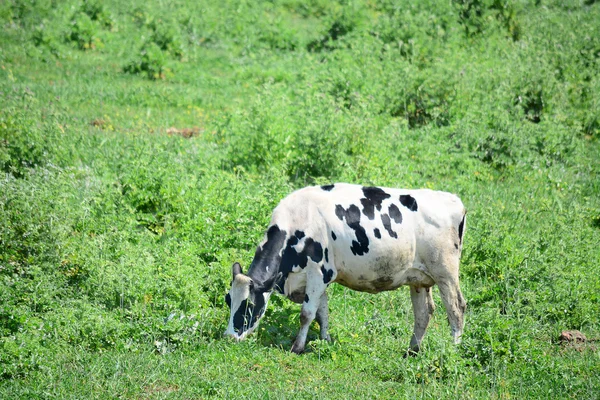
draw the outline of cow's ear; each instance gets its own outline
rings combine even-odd
[[[232,275],[234,279],[237,275],[242,273],[241,265],[237,262],[235,262],[232,266]]]

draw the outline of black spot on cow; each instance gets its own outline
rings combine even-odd
[[[304,301],[304,302],[308,303],[309,302],[309,298],[308,294],[305,294]]]
[[[301,239],[294,235],[289,238],[287,242],[281,258],[281,263],[279,269],[281,276],[277,284],[278,291],[282,292],[287,277],[294,267],[298,266],[301,268],[306,268],[309,257],[314,263],[320,263],[323,258],[323,246],[309,237],[305,237],[303,250],[299,252],[293,247],[298,244]],[[299,236],[304,238],[303,234]]]
[[[251,327],[255,325],[264,312],[266,306],[263,294],[259,290],[255,289],[250,291],[250,297],[242,302],[234,314],[233,321],[234,329],[236,333],[240,334],[247,330]]]
[[[461,244],[462,242],[463,234],[465,219],[466,214],[464,214],[462,219],[459,225],[458,230],[459,240]]]
[[[231,297],[229,293],[225,296],[225,301],[229,308],[231,308]]]
[[[415,212],[418,210],[418,206],[416,200],[410,195],[400,195],[399,199],[401,204],[407,208],[411,211]]]
[[[303,250],[302,250],[301,254],[306,255],[303,257],[310,257],[313,262],[318,263],[323,259],[323,249],[320,243],[315,241],[311,238],[307,238],[305,241],[305,245]],[[305,267],[307,261],[303,260]]]
[[[458,250],[459,246],[456,242],[454,245],[456,250],[457,248]]]
[[[323,276],[323,280],[324,284],[328,284],[331,280],[333,276],[333,270],[328,270],[323,266],[322,265],[321,270]]]
[[[256,282],[263,286],[271,287],[274,283],[277,272],[277,268],[281,261],[280,253],[285,243],[286,235],[286,231],[281,229],[276,225],[272,225],[267,231],[267,240],[263,245],[258,247],[255,253],[254,258],[248,271],[248,275]]]
[[[384,227],[392,238],[396,238],[398,237],[396,232],[394,231],[393,230],[391,224],[391,220],[388,214],[381,214],[381,219]]]
[[[266,306],[265,299],[262,292],[259,290],[255,290],[253,293],[253,311],[251,319],[250,326],[253,326],[263,314],[265,310]]]
[[[364,187],[362,188],[365,198],[360,200],[363,207],[362,212],[371,220],[375,220],[375,213],[374,215],[375,208],[379,211],[381,211],[382,201],[390,197],[392,197],[380,188],[376,187]]]
[[[379,229],[378,228],[374,228],[374,233],[375,237],[379,239],[381,238],[381,234]]]
[[[346,213],[346,211],[342,205],[337,204],[335,209],[335,213],[338,218],[342,221],[344,220],[344,217]]]
[[[321,189],[325,191],[331,191],[334,187],[336,185],[332,184],[329,184],[331,185],[325,185],[321,186]]]
[[[301,239],[305,236],[305,233],[303,231],[297,230],[294,235],[296,238]]]
[[[240,305],[234,314],[233,323],[234,329],[236,333],[240,333],[244,331],[244,327],[247,326],[247,321],[246,316],[248,308],[248,299],[245,299]]]
[[[337,238],[336,234],[332,231],[331,230],[331,235],[333,240],[335,241]]]
[[[258,247],[255,253],[254,260],[252,261],[258,261],[263,259],[266,257],[272,257],[276,254],[278,254],[282,247],[285,240],[286,235],[286,231],[280,230],[277,225],[272,225],[267,231],[267,241],[263,245]]]
[[[328,253],[328,248],[325,248],[324,253],[325,258],[325,262],[327,263],[329,262]]]
[[[389,207],[389,216],[398,224],[402,223],[402,215],[399,209],[395,204],[391,204]]]
[[[342,222],[345,219],[347,225],[355,231],[356,239],[352,241],[351,250],[354,255],[359,255],[361,256],[369,252],[369,241],[365,229],[360,224],[360,220],[361,214],[360,210],[356,205],[352,204],[346,209],[340,205],[336,205],[335,213]]]
[[[311,238],[305,238],[304,247],[299,253],[294,247],[299,243],[299,239],[295,236],[289,237],[289,239],[283,253],[282,258],[280,272],[290,272],[295,265],[305,269],[309,256],[313,262],[318,263],[323,259],[323,249],[320,243],[315,241]]]

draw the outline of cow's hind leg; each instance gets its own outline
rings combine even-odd
[[[323,340],[331,341],[331,337],[328,333],[328,329],[329,325],[328,320],[329,316],[328,309],[328,299],[327,292],[324,292],[321,298],[317,311],[316,315],[316,319],[320,327],[320,338]]]
[[[458,279],[446,279],[437,282],[440,291],[441,297],[445,307],[452,332],[453,339],[455,344],[459,344],[461,335],[462,335],[464,326],[464,315],[466,308],[466,304],[458,283]]]
[[[435,309],[435,306],[432,297],[431,288],[419,288],[411,286],[410,291],[413,308],[414,318],[414,329],[410,344],[410,352],[414,354],[418,352],[420,349],[421,342],[424,336],[431,317]]]

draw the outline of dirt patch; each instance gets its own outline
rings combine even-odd
[[[103,129],[106,125],[106,121],[102,119],[98,118],[93,120],[90,123],[91,126],[99,128],[99,129]]]
[[[164,384],[156,383],[143,387],[143,394],[138,398],[142,399],[149,398],[153,398],[159,394],[167,394],[179,391],[178,385]]]
[[[596,346],[592,343],[596,339],[589,339],[581,332],[577,330],[571,330],[567,331],[562,331],[558,339],[563,351],[570,350],[575,350],[579,352],[583,352],[586,350],[596,351]]]
[[[182,128],[180,129],[175,127],[171,127],[166,130],[166,133],[170,136],[176,135],[181,136],[185,138],[189,138],[197,136],[204,130],[198,127],[188,128]]]
[[[559,336],[559,341],[563,343],[567,342],[572,343],[583,343],[588,341],[585,335],[581,332],[577,330],[572,330],[570,331],[562,331],[560,337]]]

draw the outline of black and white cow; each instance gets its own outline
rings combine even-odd
[[[239,263],[235,263],[232,268],[233,280],[226,301],[231,310],[226,335],[241,341],[256,328],[265,311],[270,296],[275,289],[295,302],[301,303],[301,327],[292,348],[292,352],[301,353],[304,349],[309,326],[315,318],[319,324],[321,338],[329,340],[327,286],[335,282],[355,290],[373,293],[395,289],[403,285],[409,285],[415,320],[410,348],[417,353],[435,307],[430,288],[437,283],[447,313],[455,343],[459,342],[463,329],[466,304],[459,286],[459,264],[465,227],[466,211],[460,199],[451,193],[428,190],[410,190],[362,186],[340,183],[334,185],[307,187],[294,192],[282,200],[276,208],[262,244],[258,247],[247,274],[243,274]]]

